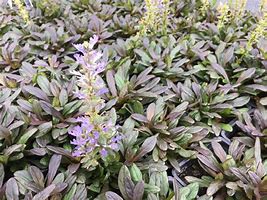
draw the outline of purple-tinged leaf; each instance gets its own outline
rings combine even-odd
[[[120,196],[113,192],[106,192],[105,196],[107,200],[123,200]]]
[[[225,185],[224,181],[220,180],[216,180],[212,182],[207,189],[207,195],[210,196],[214,195],[215,193]]]
[[[229,82],[230,82],[227,74],[224,68],[220,65],[216,63],[211,63],[212,68],[218,73],[223,76],[226,81]]]
[[[239,97],[233,100],[231,103],[233,107],[241,107],[245,105],[250,101],[250,97],[248,96],[242,96],[244,97]]]
[[[130,177],[126,177],[124,183],[126,193],[130,199],[133,199],[134,189],[135,186],[133,182]]]
[[[198,154],[197,157],[199,160],[199,161],[212,170],[216,172],[220,172],[220,169],[215,166],[210,159],[207,158],[207,157],[200,154]]]
[[[260,184],[261,180],[261,178],[255,173],[251,171],[248,172],[250,180],[252,181],[253,185],[256,185]]]
[[[126,189],[125,183],[127,178],[130,179],[131,176],[130,173],[129,169],[128,169],[125,165],[121,167],[118,177],[118,184],[120,191],[123,196],[124,199],[126,200],[130,200],[130,197],[129,197],[127,192]]]
[[[72,174],[76,173],[80,166],[80,163],[75,164],[77,163],[72,163],[74,164],[70,164],[68,167],[69,172]]]
[[[214,141],[212,141],[212,147],[215,154],[220,160],[222,163],[225,162],[226,158],[227,154],[226,156],[226,153],[222,147],[218,142]]]
[[[14,122],[11,124],[10,125],[8,128],[11,132],[12,130],[17,128],[23,125],[24,124],[26,123],[23,121],[17,121],[15,122]]]
[[[261,148],[260,141],[259,137],[256,137],[255,146],[255,155],[256,165],[257,165],[262,162],[261,153]]]
[[[135,113],[136,114],[132,114],[131,117],[136,120],[140,122],[148,123],[149,122],[147,118],[143,115]]]
[[[43,156],[47,153],[46,152],[45,148],[35,148],[25,151],[27,154],[28,155],[32,155]]]
[[[117,93],[117,91],[114,77],[113,72],[114,71],[108,70],[106,76],[108,86],[110,91],[113,97],[114,95],[115,97],[118,96]]]
[[[30,173],[33,180],[33,181],[41,187],[44,188],[44,177],[42,173],[39,168],[38,168],[34,166],[30,166],[29,169],[29,173]]]
[[[32,109],[32,105],[27,101],[20,99],[18,99],[17,102],[20,107],[21,108],[25,110],[26,111],[32,112],[33,110]]]
[[[155,103],[152,103],[148,106],[147,111],[147,117],[148,121],[151,121],[155,113],[156,106]]]
[[[246,70],[247,71],[242,72],[238,79],[236,83],[239,84],[249,78],[253,78],[252,77],[256,71],[256,69],[254,68],[250,68]]]
[[[50,185],[47,187],[42,191],[35,195],[32,200],[39,200],[43,199],[44,200],[48,198],[51,194],[55,188],[56,187],[53,183],[52,185]]]
[[[201,88],[200,84],[198,84],[194,82],[192,84],[192,88],[196,96],[199,98],[201,97]]]
[[[76,162],[78,161],[70,154],[72,153],[63,148],[59,147],[57,147],[48,145],[45,147],[51,151],[57,154],[65,156],[73,161],[77,161]]]
[[[137,154],[133,159],[133,162],[140,159],[142,157],[153,150],[157,142],[157,136],[159,135],[156,135],[152,136],[146,139],[140,148],[138,153]]]
[[[145,82],[146,81],[147,81],[148,74],[152,71],[153,67],[148,67],[148,68],[141,72],[138,76],[136,80],[135,87]],[[152,78],[154,77],[153,75]]]
[[[223,57],[223,63],[224,67],[230,60],[231,62],[232,57],[233,59],[234,53],[234,47],[229,47],[226,51]]]
[[[247,178],[246,176],[241,173],[240,169],[239,169],[235,167],[231,167],[230,170],[233,174],[234,175],[240,179],[243,183],[248,184],[250,182]]]
[[[253,84],[249,85],[245,86],[245,87],[255,90],[261,90],[259,91],[267,92],[267,86],[258,84]]]
[[[158,76],[157,78],[155,78],[147,83],[144,87],[137,90],[137,93],[141,93],[147,91],[149,91],[159,83],[160,79]]]
[[[44,93],[41,89],[31,86],[24,86],[23,89],[32,95],[47,102],[49,102],[50,101],[48,97],[45,92]]]
[[[40,105],[44,111],[48,114],[56,117],[62,121],[64,120],[64,119],[61,113],[54,108],[53,107],[51,104],[44,101],[40,101]]]
[[[55,188],[51,194],[52,195],[58,194],[62,192],[63,190],[67,188],[68,184],[66,183],[57,183]]]
[[[6,186],[6,192],[5,190],[6,198],[8,200],[19,200],[19,191],[17,182],[16,182],[15,178],[11,178],[7,181]]]
[[[144,183],[145,182],[141,181],[137,183],[134,189],[133,199],[136,200],[141,200],[143,199],[144,189]]]
[[[60,165],[62,156],[60,155],[54,154],[51,158],[49,163],[47,179],[47,185],[50,185],[52,182],[55,176],[59,166]]]

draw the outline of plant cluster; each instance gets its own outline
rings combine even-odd
[[[0,199],[9,200],[27,199],[32,200],[49,199],[78,200],[160,200],[171,199],[188,200],[239,199],[258,200],[267,198],[267,138],[267,61],[266,14],[263,10],[256,13],[252,13],[243,9],[239,12],[230,5],[217,8],[216,1],[192,0],[157,0],[71,0],[65,1],[35,0],[31,8],[27,8],[30,23],[26,22],[17,10],[20,6],[0,6],[0,194]]]

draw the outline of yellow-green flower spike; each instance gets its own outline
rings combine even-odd
[[[26,10],[24,5],[23,4],[21,0],[14,0],[14,2],[18,9],[19,14],[27,24],[29,21],[29,14],[27,10]]]
[[[229,5],[226,3],[224,4],[220,3],[217,9],[219,13],[218,19],[218,23],[217,26],[220,30],[221,29],[223,28],[225,24],[229,22],[231,18],[230,9]]]
[[[267,30],[267,13],[265,12],[263,16],[259,21],[256,28],[255,29],[250,35],[250,37],[247,44],[247,49],[249,50],[251,49],[253,44],[258,42],[261,37],[266,37],[267,35],[266,28]]]

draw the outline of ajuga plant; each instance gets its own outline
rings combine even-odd
[[[27,199],[80,200],[164,200],[177,199],[181,200],[246,199],[266,199],[266,155],[266,119],[267,91],[265,19],[263,13],[253,13],[246,10],[237,11],[231,3],[219,12],[214,1],[194,0],[149,1],[135,0],[96,0],[42,1],[34,0],[29,12],[31,22],[27,26],[17,10],[1,5],[0,28],[0,188],[0,199],[7,200]]]
[[[74,45],[77,50],[83,55],[75,54],[76,61],[82,66],[81,70],[72,73],[78,77],[78,85],[82,88],[74,94],[80,99],[84,100],[88,109],[84,115],[77,118],[75,122],[80,123],[69,130],[69,134],[75,137],[70,144],[76,145],[72,156],[78,157],[82,157],[81,161],[85,167],[92,170],[98,165],[98,159],[106,160],[107,156],[116,157],[113,150],[118,150],[118,146],[117,142],[122,138],[116,134],[117,132],[115,125],[116,123],[116,114],[113,109],[109,112],[101,113],[100,111],[105,107],[105,101],[100,97],[109,91],[105,86],[105,85],[99,74],[105,70],[106,63],[100,61],[102,53],[93,49],[98,40],[98,36],[94,35],[89,42]]]
[[[200,164],[207,173],[213,177],[202,176],[200,179],[189,176],[185,178],[190,182],[198,182],[201,187],[208,187],[206,193],[209,197],[218,192],[222,195],[225,192],[234,199],[253,199],[255,196],[257,200],[262,199],[266,193],[266,189],[264,188],[266,171],[262,162],[260,139],[256,136],[255,146],[250,145],[254,142],[245,138],[234,138],[234,139],[229,147],[228,153],[225,152],[223,148],[219,143],[214,141],[211,143],[214,154],[202,144],[199,149],[199,153],[197,156]]]

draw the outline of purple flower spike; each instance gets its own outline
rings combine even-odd
[[[93,73],[94,77],[95,76],[104,71],[106,66],[106,63],[104,62],[102,62],[98,64],[97,65]]]
[[[106,157],[108,153],[106,149],[102,148],[100,151],[100,153],[102,157]]]
[[[75,97],[76,97],[82,100],[82,99],[86,99],[86,95],[83,93],[79,91],[75,92],[74,93]]]
[[[77,150],[73,152],[72,155],[73,156],[75,157],[79,157],[83,155],[83,153],[84,152]]]
[[[100,135],[98,131],[94,131],[93,134],[95,139],[99,139]]]
[[[98,96],[100,96],[104,94],[109,92],[108,88],[102,88],[99,90],[98,91],[96,94]]]
[[[82,56],[79,54],[75,54],[74,56],[77,62],[82,65],[85,66],[86,66],[86,63],[83,57],[84,56]]]
[[[89,43],[89,48],[92,49],[97,42],[98,42],[99,38],[97,35],[93,35],[92,39],[91,37]]]
[[[73,136],[77,136],[76,137],[82,134],[82,128],[80,126],[76,126],[74,127],[68,131],[69,134]]]
[[[110,146],[110,148],[114,150],[118,150],[118,144],[116,143],[111,143]]]
[[[87,140],[85,138],[77,137],[75,140],[74,138],[72,142],[71,140],[71,144],[77,145],[78,146],[82,146],[86,144]]]
[[[104,54],[100,53],[102,52],[92,51],[92,56],[91,54],[90,60],[93,64],[94,63],[99,60],[102,56]]]
[[[77,50],[85,55],[86,52],[83,44],[73,44],[73,45]]]

